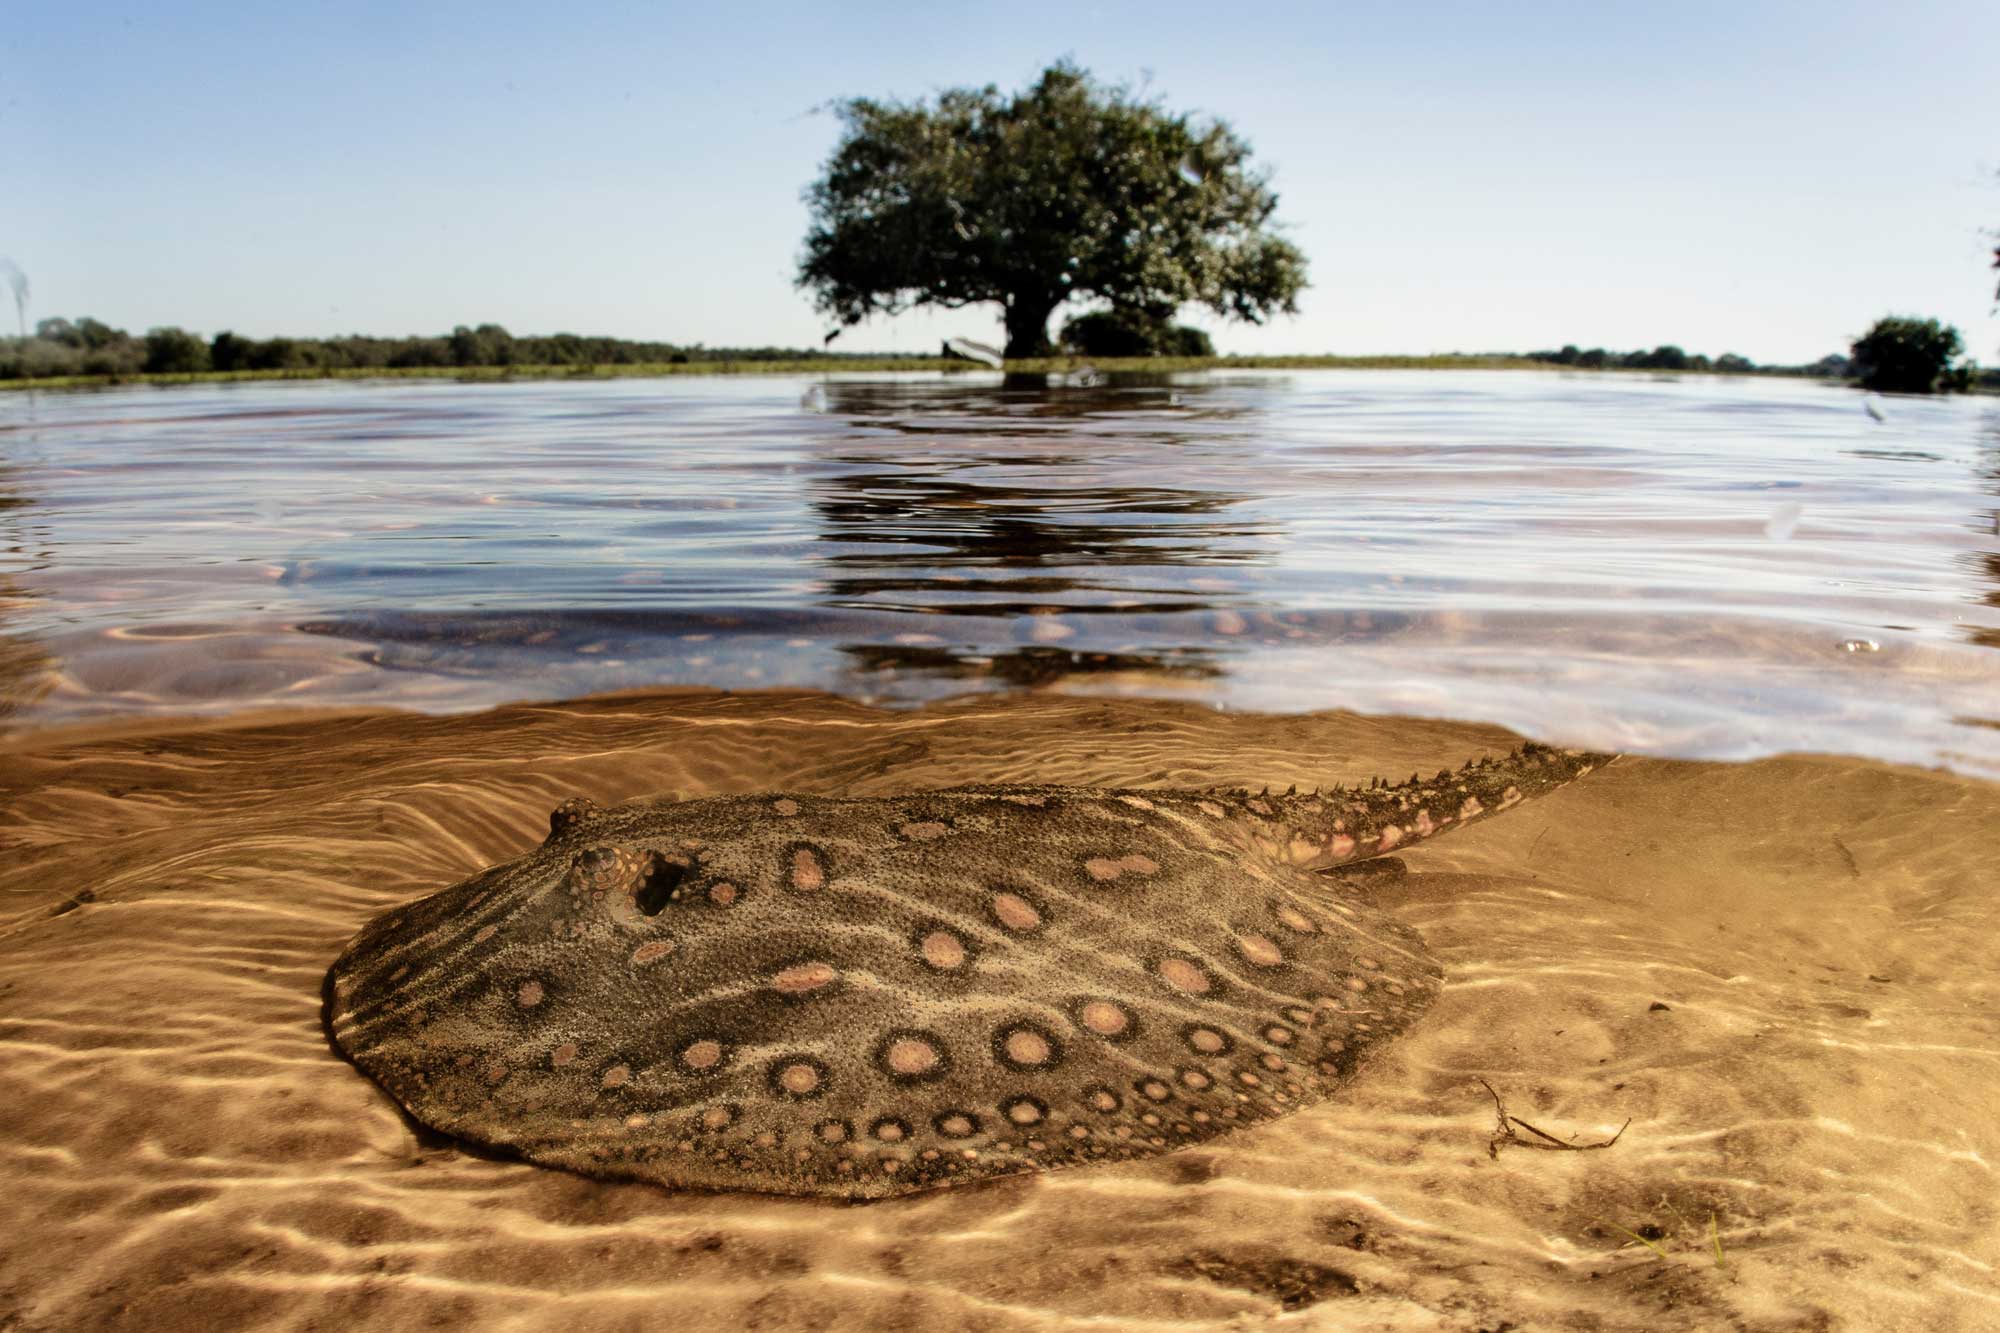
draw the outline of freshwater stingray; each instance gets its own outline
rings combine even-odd
[[[371,921],[331,967],[328,1018],[337,1046],[425,1126],[546,1165],[673,1186],[856,1198],[884,1197],[1006,1174],[1161,1155],[1324,1100],[1370,1050],[1409,1027],[1437,995],[1441,970],[1416,933],[1323,869],[1404,848],[1567,784],[1613,756],[1530,746],[1435,777],[1302,794],[978,785],[856,800],[777,794],[557,807],[539,848]]]

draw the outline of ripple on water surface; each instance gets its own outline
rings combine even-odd
[[[807,382],[773,378],[498,384],[300,384],[24,395],[0,398],[0,704],[27,726],[106,711],[226,711],[263,704],[368,702],[444,710],[662,684],[815,686],[891,702],[1009,686],[1164,693],[1261,708],[1337,707],[1482,718],[1575,742],[1717,757],[1811,748],[2000,770],[2000,414],[1981,400],[1897,401],[1876,421],[1848,390],[1786,381],[1538,373],[1304,372],[1236,374],[1019,389],[986,375]]]

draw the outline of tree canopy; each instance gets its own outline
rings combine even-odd
[[[1852,344],[1853,368],[1863,388],[1887,392],[1930,393],[1943,388],[1962,388],[1971,378],[1969,371],[1961,371],[1952,365],[1962,351],[1961,335],[1955,327],[1943,326],[1935,319],[1890,316],[1878,320],[1867,333]]]
[[[1295,309],[1307,266],[1301,251],[1270,228],[1278,200],[1265,174],[1251,168],[1249,146],[1221,122],[1199,124],[1064,62],[1051,66],[1024,92],[1005,97],[994,87],[946,90],[932,102],[904,103],[855,98],[837,106],[846,131],[806,196],[812,216],[797,281],[842,326],[924,305],[954,308],[997,302],[1004,311],[1009,357],[1047,355],[1049,316],[1068,299],[1098,299],[1116,308],[1172,311],[1190,302],[1251,323]]]

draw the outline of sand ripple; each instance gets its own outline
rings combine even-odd
[[[15,737],[0,755],[0,1021],[0,1328],[552,1327],[1161,1328],[1288,1317],[1319,1329],[2000,1327],[2000,1129],[1989,1110],[2000,1067],[1992,940],[1999,937],[2000,793],[1976,781],[1852,760],[1778,759],[1740,767],[1631,760],[1508,818],[1425,849],[1375,892],[1422,930],[1449,968],[1437,1011],[1334,1103],[1192,1151],[1129,1166],[1029,1177],[864,1206],[611,1185],[465,1153],[410,1126],[374,1087],[331,1053],[319,1025],[320,978],[342,943],[367,917],[534,843],[558,799],[791,788],[864,794],[965,781],[1283,784],[1425,770],[1507,742],[1493,729],[1350,716],[1228,717],[1181,705],[1046,699],[887,713],[820,696],[679,693],[441,718],[370,715]],[[1578,1153],[1491,1146],[1495,1113],[1482,1079],[1527,1123],[1590,1142],[1631,1123],[1615,1148]]]

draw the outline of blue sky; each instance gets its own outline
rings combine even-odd
[[[1019,87],[1058,56],[1231,122],[1275,173],[1281,219],[1313,265],[1301,315],[1256,328],[1197,316],[1225,351],[1364,353],[1674,344],[1774,361],[1816,359],[1892,310],[1956,322],[1978,356],[2000,362],[1988,228],[2000,228],[2000,4],[1548,4],[1500,5],[788,5],[224,4],[20,6],[0,47],[1,250],[32,278],[31,317],[89,314],[135,330],[164,323],[258,335],[437,332],[461,322],[722,344],[814,344],[828,326],[790,282],[807,216],[799,194],[833,145],[838,122],[813,108],[845,95],[916,97],[960,83]],[[841,348],[928,349],[946,332],[997,338],[997,313],[976,310],[871,322],[844,335]]]

